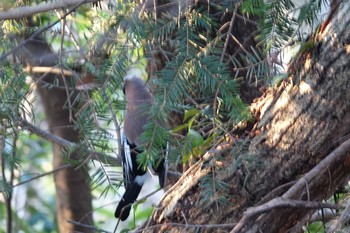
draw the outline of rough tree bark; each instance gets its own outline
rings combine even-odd
[[[69,223],[68,220],[72,220],[86,224],[93,225],[92,212],[92,198],[89,183],[89,177],[86,170],[82,168],[77,169],[72,166],[54,173],[54,178],[56,190],[56,200],[58,224],[60,232],[93,232],[93,230],[84,228],[80,226]],[[64,86],[62,77],[51,73],[43,74],[33,73],[32,76],[37,84],[37,90],[41,97],[48,123],[50,132],[57,136],[76,143],[79,139],[78,132],[73,129],[73,124],[70,120],[70,116],[69,111],[66,106],[67,98],[67,94]],[[58,57],[47,43],[40,39],[32,39],[27,41],[21,50],[21,54],[26,62],[27,66],[44,66],[53,67],[57,65]],[[67,164],[67,158],[62,157],[62,147],[57,144],[53,144],[53,155],[54,153],[53,163],[54,169]],[[75,160],[79,160],[79,156],[75,153],[71,153],[69,159]],[[47,84],[58,84],[54,81],[59,81],[60,88],[54,85],[49,89]],[[67,83],[70,83],[67,78]],[[74,99],[74,96],[69,97]]]
[[[347,142],[340,147],[341,144],[350,138],[350,54],[350,18],[349,14],[350,4],[343,1],[325,30],[320,33],[313,48],[300,56],[299,60],[294,64],[298,70],[294,73],[277,88],[269,90],[251,106],[257,121],[251,138],[245,138],[242,148],[233,147],[219,150],[215,153],[207,153],[202,160],[193,165],[183,176],[166,194],[144,231],[154,231],[154,229],[170,232],[189,231],[190,223],[199,226],[205,224],[203,228],[208,232],[234,229],[232,232],[298,232],[301,226],[315,210],[303,208],[291,208],[293,200],[318,201],[331,196],[337,188],[350,178],[350,150]],[[212,174],[210,163],[217,163],[216,177],[229,184],[229,202],[224,206],[208,203],[209,207],[205,208],[199,204],[201,196],[198,184],[205,175]],[[291,206],[287,208],[273,208],[243,221],[239,222],[245,212],[250,207],[265,203],[274,198],[279,196],[290,201]],[[304,185],[293,185],[298,179],[322,161],[323,167],[317,167],[302,179]],[[224,162],[216,162],[217,152],[224,157]],[[330,153],[338,148],[335,158],[331,161]],[[173,222],[185,224],[180,226]],[[207,224],[224,224],[210,226]]]

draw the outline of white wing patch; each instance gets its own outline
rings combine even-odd
[[[125,178],[127,183],[129,183],[131,180],[130,174],[133,172],[133,168],[131,156],[130,147],[124,134],[123,128],[121,131],[122,143],[123,148],[124,152],[124,160],[121,161],[125,161],[125,164],[123,163],[124,174],[127,176]]]
[[[143,186],[144,183],[147,177],[147,173],[145,173],[145,174],[140,176],[136,176],[135,181],[139,186]]]
[[[169,142],[167,142],[166,145],[165,159],[164,163],[165,169],[164,167],[165,171],[165,174],[167,174],[168,170],[168,162],[169,148]],[[168,175],[165,175],[165,180],[167,176]]]

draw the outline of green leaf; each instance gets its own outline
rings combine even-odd
[[[185,123],[188,119],[193,117],[200,113],[200,110],[199,110],[195,108],[191,108],[193,109],[186,110],[184,116],[184,120],[183,120]]]
[[[203,150],[203,144],[204,140],[202,136],[196,131],[192,129],[189,129],[189,130],[184,141],[183,150],[182,149],[183,158],[183,162],[186,163],[192,155],[196,157],[202,154]]]

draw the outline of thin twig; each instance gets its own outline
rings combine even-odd
[[[224,46],[221,57],[220,62],[223,62],[225,53],[226,53],[227,47],[228,46],[231,33],[234,23],[236,16],[237,11],[241,2],[240,2],[236,4],[235,3],[235,8],[232,15],[229,27],[226,38],[224,45]]]
[[[72,31],[69,26],[68,26],[66,22],[65,24],[65,28],[64,26],[62,30],[67,30],[68,33],[74,45],[78,51],[81,57],[85,58],[85,54],[82,48],[79,44],[78,40],[75,37]],[[60,13],[57,9],[56,11],[56,14],[60,19],[61,15]],[[64,35],[64,32],[61,33]]]
[[[154,225],[136,230],[130,232],[135,233],[142,232],[146,230],[150,230],[159,228],[164,227],[162,228],[173,227],[190,228],[211,229],[230,228],[234,227],[236,224],[237,223],[218,224],[188,224],[176,223],[170,222],[172,223],[166,223]]]
[[[280,195],[285,192],[285,190],[289,189],[290,187],[296,183],[296,181],[293,181],[286,183],[274,189],[261,199],[257,204],[258,205],[260,205],[269,201],[275,197]]]
[[[107,231],[96,227],[91,225],[85,224],[72,220],[67,220],[68,223],[78,226],[88,229],[90,229],[94,230],[98,232],[107,233],[112,233],[109,231]]]
[[[72,13],[74,11],[80,6],[85,3],[89,1],[97,1],[95,0],[85,0],[80,2],[71,9],[60,18],[53,22],[49,24],[38,30],[29,37],[14,48],[5,53],[0,57],[0,61],[4,59],[9,55],[13,53],[23,46],[27,41],[32,39],[34,38],[43,32],[52,27],[58,23],[64,18],[68,15]],[[1,19],[1,14],[4,12],[0,12],[0,21]],[[69,0],[72,2],[73,2],[73,0]],[[20,17],[24,17],[23,15]],[[23,11],[22,14],[24,14]],[[17,7],[16,9],[18,9]]]
[[[63,45],[65,33],[66,22],[66,18],[65,16],[62,20],[62,22],[63,20],[61,32],[62,31],[60,47],[59,52],[59,67],[61,72],[60,74],[65,88],[67,99],[68,108],[69,116],[69,122],[72,123],[74,122],[73,113],[73,109],[71,99],[71,94],[73,94],[69,92],[69,87],[65,76],[63,72],[63,61],[62,57],[63,49]]]
[[[87,212],[79,219],[79,222],[81,222],[85,219],[91,215],[89,214],[91,214],[97,210],[102,209],[103,207],[103,209],[107,206],[111,205],[113,204],[114,206],[117,201],[111,201],[113,202],[109,202],[102,205],[97,206],[99,207],[94,208]]]
[[[38,127],[31,124],[27,121],[24,119],[18,119],[17,124],[21,127],[43,138],[59,145],[63,147],[64,148],[74,148],[78,147],[78,144],[74,143],[62,138],[55,135],[39,128]],[[120,166],[122,164],[121,163],[120,159],[109,156],[95,151],[87,150],[87,154],[93,154],[92,159],[97,160],[99,160],[98,161],[103,159],[106,163],[116,166]]]
[[[52,170],[48,172],[42,173],[29,179],[18,183],[12,186],[13,187],[21,186],[22,185],[28,183],[32,181],[43,177],[57,172],[61,170],[73,167],[74,166],[70,164],[66,164],[64,165],[63,165]]]

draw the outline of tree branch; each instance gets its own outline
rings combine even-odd
[[[111,233],[110,231],[102,230],[104,229],[97,228],[91,225],[85,224],[72,220],[67,220],[68,223],[79,226],[83,227],[83,228],[95,230],[96,232]]]
[[[171,228],[184,228],[183,231],[189,230],[187,229],[189,228],[195,228],[196,230],[201,229],[207,230],[211,230],[215,229],[216,230],[224,228],[231,228],[235,226],[236,225],[235,223],[217,224],[191,224],[185,223],[187,224],[178,223],[170,222],[172,223],[167,223],[154,225],[143,228],[133,231],[133,233],[137,233],[147,231],[155,230],[161,228],[166,228],[170,229]]]
[[[65,76],[73,76],[74,74],[75,73],[70,70],[62,69],[55,67],[36,66],[31,67],[32,66],[28,66],[23,70],[29,73],[44,73],[42,74],[50,73],[60,75],[58,74],[63,74]]]
[[[30,37],[23,41],[14,48],[4,53],[0,56],[0,61],[4,59],[9,55],[13,53],[23,46],[27,41],[34,38],[43,32],[47,30],[55,25],[68,15],[72,13],[75,10],[81,5],[87,2],[89,2],[92,0],[79,0],[81,1],[74,0],[70,1],[73,2],[78,2],[76,5],[67,12],[60,18],[53,22],[41,28],[31,35]],[[0,12],[0,21],[1,19],[1,14],[4,12]],[[22,10],[24,11],[23,8]],[[16,9],[18,9],[17,7]]]
[[[83,0],[85,1],[79,0],[62,0],[60,1],[53,1],[49,3],[45,2],[43,2],[39,4],[31,6],[23,6],[3,11],[0,11],[0,20],[3,20],[18,19],[30,16],[39,13],[57,9],[71,7],[82,2],[87,3],[96,2],[101,0]]]
[[[337,209],[339,208],[338,205],[326,203],[318,202],[314,202],[294,200],[282,198],[276,198],[264,204],[256,207],[250,208],[245,212],[243,217],[236,226],[231,232],[231,233],[235,233],[242,232],[243,228],[246,226],[250,225],[249,223],[254,221],[257,217],[259,215],[267,212],[274,209],[281,208],[295,208],[316,209],[320,209],[324,208]]]
[[[62,166],[61,166],[48,172],[43,173],[33,177],[29,179],[18,183],[12,186],[12,187],[16,187],[27,183],[40,178],[51,174],[67,168],[72,167],[72,165],[71,164],[67,164]]]
[[[350,150],[350,139],[348,139],[339,146],[333,151],[324,159],[311,170],[306,174],[294,185],[281,197],[286,198],[290,198],[301,192],[305,186],[305,183],[309,183],[310,182],[317,177],[318,177],[333,163],[337,161],[342,161],[348,154]]]
[[[75,143],[74,143],[43,130],[38,127],[34,126],[24,119],[19,119],[18,121],[18,125],[23,128],[47,140],[57,144],[63,147],[64,148],[75,148],[79,146]],[[88,154],[93,154],[92,159],[99,161],[103,160],[105,164],[106,163],[116,166],[120,166],[121,162],[119,158],[115,158],[95,151],[86,150]]]
[[[350,139],[348,139],[339,146],[311,170],[307,173],[292,186],[282,197],[274,199],[266,203],[267,207],[272,206],[271,202],[277,202],[279,206],[273,207],[276,208],[284,204],[279,200],[288,200],[289,202],[293,201],[293,205],[289,206],[295,208],[302,207],[302,202],[309,203],[313,203],[308,201],[300,201],[292,200],[296,195],[303,192],[304,188],[308,189],[308,184],[310,183],[318,177],[321,177],[326,171],[327,173],[327,168],[332,167],[332,164],[337,163],[337,161],[344,161],[350,150]],[[262,224],[266,223],[266,220],[267,216],[260,217],[259,221],[254,221],[254,224],[247,224],[249,220],[251,222],[253,217],[260,211],[260,215],[264,212],[263,208],[265,204],[247,210],[243,217],[239,222],[237,226],[233,229],[232,233],[239,232],[245,226],[250,225],[248,229],[254,229],[259,228]],[[307,204],[302,208],[313,208],[314,205],[316,209],[318,204],[323,204],[317,208],[332,208],[337,206],[330,204],[316,202],[312,202],[316,204]],[[308,190],[305,191],[308,192]]]

